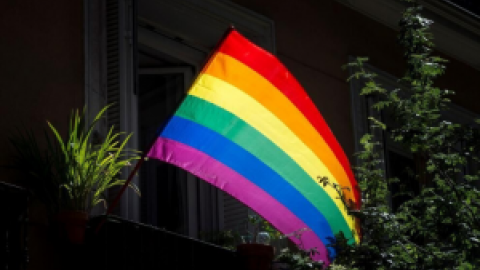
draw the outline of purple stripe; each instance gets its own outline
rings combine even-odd
[[[239,174],[235,171],[204,153],[179,142],[159,137],[147,155],[149,157],[159,159],[177,166],[186,170],[213,185],[228,193],[249,207],[262,216],[276,227],[282,234],[290,234],[298,230],[309,228],[302,235],[301,241],[305,249],[316,247],[320,253],[313,259],[320,259],[328,264],[327,251],[325,246],[314,232],[303,222],[283,205],[263,190]],[[298,245],[300,241],[293,236],[289,238]]]

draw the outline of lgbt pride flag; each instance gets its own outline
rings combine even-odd
[[[304,229],[308,230],[302,234],[302,243],[305,248],[315,247],[321,252],[318,258],[328,262],[326,245],[334,234],[342,231],[347,236],[358,241],[358,235],[355,231],[355,220],[350,216],[335,190],[329,186],[324,187],[316,179],[324,176],[334,183],[351,188],[351,192],[346,192],[347,198],[358,204],[360,200],[348,160],[320,113],[301,86],[277,58],[249,41],[234,29],[230,29],[196,79],[182,103],[163,129],[159,131],[158,137],[147,155],[175,165],[188,171],[235,197],[261,215],[281,232],[287,234]]]

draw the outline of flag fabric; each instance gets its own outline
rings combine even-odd
[[[348,215],[346,208],[333,187],[320,184],[317,177],[328,177],[329,181],[351,189],[345,193],[346,198],[358,205],[360,198],[348,159],[320,113],[299,83],[279,60],[273,55],[252,43],[234,29],[230,29],[211,56],[194,82],[178,109],[161,130],[147,156],[170,163],[186,170],[231,195],[251,208],[285,235],[304,229],[300,242],[294,236],[290,239],[306,248],[316,247],[321,254],[315,257],[329,263],[326,246],[335,233],[342,232],[354,242],[359,240],[355,219]],[[334,251],[330,249],[330,256],[335,257]]]

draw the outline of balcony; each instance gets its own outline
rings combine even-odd
[[[58,260],[59,269],[67,269],[71,270],[80,269],[124,270],[161,269],[238,269],[237,257],[235,252],[212,244],[144,224],[130,221],[114,216],[109,216],[98,233],[94,233],[97,226],[104,216],[98,216],[91,219],[87,228],[85,242],[81,244],[73,244],[55,237],[55,234],[48,235],[48,244],[52,244],[56,252],[51,258],[41,258],[45,260]],[[37,245],[40,243],[33,243],[34,239],[28,240],[28,192],[20,187],[0,182],[0,204],[3,216],[0,225],[0,269],[31,269],[28,264],[30,255],[27,247],[31,244]]]
[[[104,216],[100,216],[91,220],[85,245],[86,255],[90,258],[89,269],[113,269],[117,270],[138,269],[236,269],[236,256],[234,252],[212,244],[147,225],[129,221],[116,217],[109,217],[97,235],[94,230]]]

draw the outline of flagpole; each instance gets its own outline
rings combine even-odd
[[[96,229],[95,232],[97,234],[105,222],[107,218],[118,204],[121,197],[132,180],[135,174],[139,169],[141,165],[144,161],[148,152],[143,152],[141,158],[137,162],[135,167],[130,173],[128,178],[120,190],[112,203],[108,207],[105,216],[101,220]],[[228,35],[236,28],[232,24],[228,28],[214,47],[209,54],[203,67],[205,67]],[[150,144],[147,151],[149,151],[153,146],[157,138],[155,137]],[[158,135],[159,134],[162,129],[159,129]]]
[[[145,159],[146,157],[147,152],[144,152],[141,157],[140,160],[137,161],[136,165],[132,171],[131,171],[129,176],[112,203],[108,206],[105,216],[102,218],[95,231],[95,233],[98,233],[100,229],[103,225],[105,222],[107,218],[111,213],[114,208],[119,202],[121,196],[129,185],[130,182],[132,181],[133,177],[138,170]],[[152,141],[152,142],[149,148],[147,148],[148,150],[152,147],[154,143],[156,138]]]

